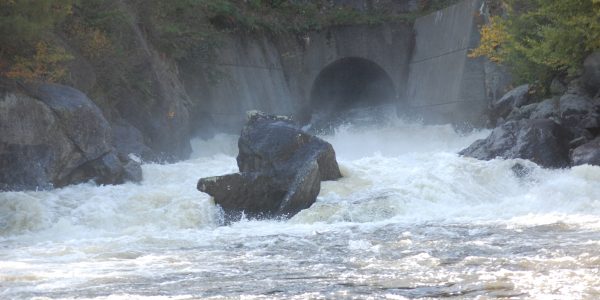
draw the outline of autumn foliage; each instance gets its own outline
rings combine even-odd
[[[56,26],[71,14],[74,0],[0,0],[0,59],[3,63],[0,67],[0,75],[8,77],[29,80],[58,81],[66,75],[66,69],[64,65],[71,57],[61,46],[52,43],[51,35]]]
[[[488,24],[481,27],[481,44],[471,52],[471,56],[485,56],[494,61],[505,65],[510,68],[517,81],[544,84],[548,83],[555,76],[575,76],[579,73],[584,58],[592,52],[600,49],[600,0],[494,0],[495,4],[503,7],[503,14],[491,17]]]
[[[35,80],[49,82],[55,82],[63,79],[66,75],[66,69],[63,65],[64,62],[72,59],[72,56],[67,53],[62,47],[51,46],[44,42],[39,42],[35,47],[35,54],[31,57],[23,57],[17,56],[14,60],[13,65],[3,75],[9,78],[29,80]]]

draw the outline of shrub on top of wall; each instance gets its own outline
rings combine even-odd
[[[512,71],[517,83],[534,83],[543,88],[547,87],[554,77],[571,77],[576,76],[580,73],[582,63],[586,56],[600,48],[600,0],[489,0],[487,4],[493,7],[500,7],[500,15],[492,16],[489,22],[481,28],[481,42],[479,47],[472,51],[471,56],[485,56],[496,62],[505,65]]]

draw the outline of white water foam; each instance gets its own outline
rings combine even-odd
[[[322,184],[322,190],[315,205],[293,218],[290,223],[296,224],[352,222],[362,223],[377,222],[476,222],[493,221],[529,225],[561,221],[579,223],[586,226],[598,226],[600,211],[600,167],[580,166],[567,170],[546,170],[524,160],[501,160],[483,161],[457,156],[457,152],[476,139],[487,135],[485,131],[462,134],[456,133],[451,126],[427,126],[397,122],[385,128],[355,128],[351,126],[342,127],[333,135],[323,137],[334,145],[344,178]],[[88,231],[93,231],[95,235],[115,235],[158,230],[198,229],[217,226],[218,211],[208,196],[195,190],[197,178],[235,172],[236,136],[218,135],[210,141],[193,140],[195,158],[172,165],[148,164],[143,166],[143,183],[98,187],[89,183],[49,191],[29,192],[6,192],[0,194],[0,236],[7,238],[25,234],[40,235],[40,238],[68,238],[88,235]],[[525,177],[518,177],[511,168],[518,162],[531,170]]]

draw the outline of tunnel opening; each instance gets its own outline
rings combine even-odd
[[[321,129],[338,125],[343,122],[351,122],[356,112],[365,112],[370,111],[373,119],[378,119],[372,112],[377,109],[395,103],[396,93],[392,79],[379,65],[369,60],[356,57],[341,58],[327,66],[318,74],[313,84],[310,97],[311,123],[314,127]]]

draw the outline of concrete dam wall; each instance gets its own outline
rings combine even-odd
[[[409,67],[409,79],[405,96],[408,110],[421,116],[425,120],[432,122],[445,123],[469,122],[478,125],[484,122],[483,113],[487,106],[485,82],[484,58],[468,58],[469,51],[477,47],[479,40],[479,25],[483,24],[482,9],[482,0],[466,0],[448,8],[417,19],[414,25],[415,39],[415,44]]]
[[[306,34],[270,37],[233,35],[227,38],[217,58],[203,63],[213,71],[191,66],[181,66],[182,76],[188,95],[199,104],[193,115],[197,116],[193,126],[200,128],[212,127],[216,130],[238,132],[246,111],[256,109],[279,114],[293,114],[305,122],[313,113],[326,111],[331,114],[355,105],[372,105],[384,103],[396,103],[400,115],[417,116],[430,123],[469,123],[481,126],[484,112],[489,100],[486,96],[484,60],[467,58],[468,51],[478,45],[478,27],[483,19],[480,15],[482,0],[466,0],[445,9],[420,18],[413,24],[400,23],[371,26],[340,26]]]

